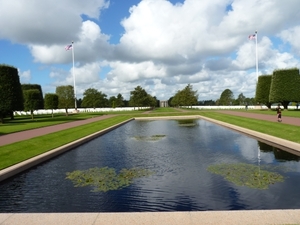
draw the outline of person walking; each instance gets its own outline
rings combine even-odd
[[[276,109],[277,114],[277,118],[278,122],[282,122],[281,108],[279,103]]]

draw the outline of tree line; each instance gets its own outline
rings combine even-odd
[[[198,96],[197,91],[193,90],[192,84],[188,84],[184,89],[177,91],[177,93],[172,97],[168,100],[168,105],[174,107],[187,106],[189,107],[197,105],[210,105],[208,106],[217,105],[250,105],[255,104],[255,102],[254,98],[249,98],[244,96],[241,92],[235,100],[235,98],[233,92],[229,89],[225,89],[221,94],[219,99],[215,100],[208,100],[198,101]]]
[[[117,96],[112,96],[108,99],[106,94],[93,88],[90,88],[84,91],[83,95],[83,99],[75,99],[74,88],[70,85],[57,86],[55,93],[46,93],[44,97],[43,96],[41,85],[37,84],[21,84],[20,81],[17,68],[9,65],[0,65],[0,122],[4,123],[4,118],[10,116],[12,120],[14,116],[13,111],[29,111],[33,120],[34,115],[33,112],[39,109],[51,109],[53,114],[53,109],[65,109],[66,115],[68,115],[68,109],[75,108],[75,100],[79,108],[81,108],[122,107],[132,106],[133,107],[145,107],[143,106],[155,107],[159,105],[159,103],[157,99],[146,92],[142,87],[138,86],[132,91],[130,93],[130,97],[129,101],[125,100],[120,92]]]
[[[300,100],[300,80],[299,69],[295,68],[289,69],[282,69],[274,70],[272,75],[261,75],[258,79],[255,98],[257,102],[266,105],[269,109],[273,103],[281,103],[285,110],[291,102],[297,103],[297,107]]]
[[[278,69],[273,71],[273,74],[269,75],[262,75],[258,77],[258,81],[256,85],[255,97],[250,98],[243,95],[241,92],[235,100],[235,98],[233,93],[230,89],[226,89],[221,93],[220,98],[215,101],[213,100],[208,100],[197,102],[198,96],[197,91],[193,90],[191,85],[189,84],[182,90],[179,91],[172,97],[168,101],[170,106],[181,106],[204,105],[222,105],[226,106],[231,105],[253,105],[260,104],[266,105],[270,109],[273,103],[280,103],[286,110],[289,104],[294,103],[298,107],[300,100],[300,76],[298,68],[291,68],[289,69]]]
[[[52,109],[52,117],[54,109],[65,109],[67,116],[69,108],[75,108],[75,100],[78,108],[125,107],[129,106],[134,107],[158,107],[160,103],[156,97],[149,94],[141,86],[137,86],[134,90],[130,92],[130,97],[129,101],[125,100],[120,92],[117,96],[107,98],[106,94],[93,88],[86,89],[83,94],[83,99],[75,99],[74,90],[73,86],[69,85],[60,86],[56,87],[55,93],[48,93],[43,97],[42,87],[38,84],[20,84],[18,70],[13,66],[1,64],[0,67],[0,122],[4,123],[4,118],[10,116],[13,120],[13,111],[30,111],[33,119],[33,110],[44,109]],[[186,106],[190,107],[196,105],[244,105],[263,104],[270,108],[273,103],[281,103],[286,109],[290,102],[300,102],[300,91],[299,93],[300,82],[299,69],[293,68],[282,70],[275,70],[272,75],[263,75],[258,78],[256,89],[255,98],[249,98],[240,93],[236,99],[230,89],[225,89],[221,94],[219,99],[213,100],[198,101],[198,95],[196,90],[193,90],[193,86],[189,84],[181,90],[178,90],[175,95],[171,97],[168,101],[169,106],[175,107]]]

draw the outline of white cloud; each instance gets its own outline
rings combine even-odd
[[[31,79],[31,71],[29,70],[25,71],[19,71],[20,83],[29,83]]]
[[[165,69],[162,65],[156,64],[155,64],[151,61],[147,61],[140,63],[124,63],[117,61],[119,62],[113,62],[109,64],[112,69],[113,70],[109,73],[108,78],[109,79],[116,77],[121,81],[126,82],[135,81],[141,79],[161,78],[165,76],[166,74]]]
[[[300,42],[299,38],[300,34],[300,26],[296,26],[286,30],[284,30],[281,32],[280,32],[279,36],[284,42],[289,43],[292,47],[294,51],[294,53],[298,55],[299,57],[300,46]]]
[[[58,3],[57,2],[49,1],[30,0],[25,2],[17,0],[5,1],[7,0],[0,0],[0,12],[1,16],[0,25],[0,38],[6,38],[11,40],[14,42],[30,44],[42,44],[61,43],[64,41],[73,40],[80,31],[81,20],[81,15],[86,15],[92,18],[98,19],[100,15],[100,9],[108,7],[108,3],[104,0],[88,0],[90,1],[78,0],[74,1],[70,0],[65,0]]]
[[[109,36],[102,34],[100,28],[97,24],[93,22],[88,20],[81,24],[81,30],[78,36],[78,42],[74,42],[74,61],[79,62],[85,63],[100,60],[102,55],[108,54],[110,50],[108,44]],[[69,42],[62,45],[57,45],[55,44],[51,46],[43,45],[30,45],[30,50],[35,62],[39,62],[48,64],[57,63],[63,63],[72,62],[72,50],[67,51],[63,48],[68,44],[72,44],[70,40]]]
[[[79,86],[83,85],[88,86],[93,86],[94,84],[95,83],[99,81],[99,74],[101,70],[99,63],[89,63],[91,64],[86,64],[80,67],[74,67],[74,74],[73,71],[73,67],[70,68],[69,72],[63,72],[58,70],[56,71],[52,71],[50,76],[55,79],[56,79],[56,85],[73,85],[75,79],[75,84],[77,88],[78,84]]]
[[[74,40],[74,48],[78,90],[79,96],[86,89],[91,87],[97,88],[108,95],[114,95],[121,93],[128,98],[131,91],[138,85],[142,86],[146,91],[162,100],[166,100],[189,83],[199,92],[199,100],[212,99],[217,99],[225,88],[230,88],[237,97],[241,92],[247,97],[254,97],[256,80],[255,65],[255,41],[249,41],[248,36],[258,29],[258,50],[259,74],[270,74],[276,69],[280,68],[299,67],[299,58],[300,42],[297,37],[300,32],[298,22],[300,18],[298,11],[300,7],[300,1],[296,0],[255,0],[251,1],[243,0],[186,0],[181,4],[174,4],[165,0],[143,0],[129,9],[130,14],[119,23],[125,28],[118,44],[110,44],[110,37],[117,34],[104,34],[98,20],[102,11],[109,7],[109,2],[104,0],[78,1],[66,0],[58,4],[49,0],[40,1],[34,0],[25,3],[15,0],[8,1],[0,0],[0,13],[2,17],[0,24],[0,38],[27,45],[33,57],[35,63],[52,65],[52,70],[49,76],[53,81],[54,86],[64,82],[73,84],[72,72],[62,68],[65,64],[72,65],[72,51],[65,51],[64,46]],[[110,71],[100,77],[103,67],[111,67]],[[82,15],[86,15],[90,20],[83,20]]]

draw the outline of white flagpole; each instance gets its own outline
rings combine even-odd
[[[256,69],[257,81],[258,83],[258,56],[257,43],[257,39],[258,39],[257,35],[257,31],[255,31],[255,35],[256,45]]]
[[[76,90],[75,80],[74,67],[74,43],[72,40],[72,51],[73,65],[72,74],[73,72],[74,87],[74,91],[75,105],[75,110],[77,110],[77,105]]]

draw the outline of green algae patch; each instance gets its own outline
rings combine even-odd
[[[199,124],[195,121],[197,120],[193,120],[187,119],[186,120],[184,119],[180,120],[177,120],[178,124],[178,126],[189,127],[197,126]]]
[[[137,136],[133,137],[137,140],[142,141],[156,141],[160,140],[165,137],[167,136],[165,135],[154,135],[150,136]]]
[[[265,170],[260,167],[255,165],[239,163],[240,164],[226,164],[212,165],[207,168],[209,172],[223,176],[225,179],[239,186],[246,186],[250,188],[259,189],[268,189],[270,185],[274,184],[278,182],[283,182],[285,177],[276,172]]]
[[[106,167],[100,168],[97,167],[82,171],[78,170],[71,172],[66,172],[66,178],[72,181],[75,187],[79,187],[92,186],[94,189],[91,191],[98,192],[105,192],[113,190],[118,190],[126,187],[132,184],[134,179],[138,178],[152,175],[154,173],[149,170],[137,168],[127,169],[123,169],[118,173],[112,168]]]

